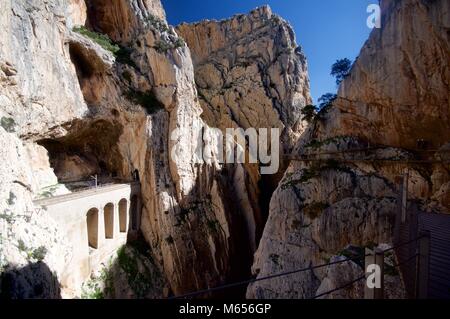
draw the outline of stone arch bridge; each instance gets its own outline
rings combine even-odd
[[[100,187],[60,196],[34,201],[35,205],[40,206],[46,210],[66,235],[72,247],[72,259],[68,264],[61,279],[61,284],[65,287],[80,287],[83,282],[89,279],[91,272],[96,269],[127,242],[128,238],[137,236],[140,225],[142,202],[140,192],[140,184],[136,182],[127,184],[117,184]]]

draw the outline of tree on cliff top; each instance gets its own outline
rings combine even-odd
[[[336,79],[336,83],[338,86],[342,82],[345,77],[349,75],[352,64],[351,60],[347,59],[349,58],[345,58],[343,59],[337,60],[332,66],[331,75],[335,77]]]

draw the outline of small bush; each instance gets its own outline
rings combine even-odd
[[[14,133],[16,130],[16,126],[17,126],[13,118],[3,117],[2,117],[0,121],[0,125],[9,133]]]
[[[22,252],[26,252],[28,255],[29,249],[26,245],[24,241],[21,239],[19,239],[18,242],[18,244],[17,248]]]
[[[137,262],[134,257],[135,256],[130,256],[126,251],[126,247],[124,246],[119,249],[119,250],[117,254],[118,258],[118,262],[123,271],[127,274],[128,278],[134,278],[137,276],[138,272],[139,271]]]
[[[155,44],[155,49],[160,53],[164,53],[173,48],[171,44],[169,42],[162,40],[157,40]]]
[[[46,255],[48,251],[46,247],[42,246],[41,246],[38,248],[33,250],[32,254],[31,252],[31,257],[35,259],[40,262],[44,260]]]
[[[5,210],[4,213],[0,214],[0,219],[6,220],[5,221],[9,224],[10,224],[14,221],[14,217],[12,213],[8,210]]]
[[[164,40],[160,40],[156,41],[154,48],[160,53],[165,53],[170,50],[179,48],[180,47],[184,47],[186,43],[185,42],[182,38],[178,38],[172,42],[169,42]]]
[[[136,69],[137,69],[137,66],[133,59],[131,57],[132,49],[124,47],[120,47],[120,49],[115,53],[116,61],[123,64],[126,64]]]
[[[113,54],[117,54],[121,49],[117,44],[114,44],[112,40],[106,35],[92,31],[83,26],[79,27],[76,27],[72,30],[91,39],[98,44],[103,48],[113,53]]]
[[[301,111],[301,113],[303,116],[302,120],[308,122],[308,123],[312,123],[316,117],[317,115],[317,107],[314,105],[306,105]]]
[[[180,37],[176,39],[174,43],[174,47],[176,48],[183,47],[187,44],[186,43],[183,38],[180,38]]]
[[[166,22],[157,17],[153,15],[149,15],[149,16],[147,19],[148,23],[149,21],[150,26],[157,30],[161,32],[165,32],[169,31],[169,27]]]
[[[82,291],[81,298],[90,300],[105,299],[105,296],[103,290],[100,286],[100,284],[97,279],[93,279],[89,281],[83,286]]]

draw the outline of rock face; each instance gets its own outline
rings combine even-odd
[[[288,152],[295,144],[298,137],[304,130],[305,122],[301,122],[301,109],[311,103],[306,59],[300,47],[296,45],[294,33],[290,25],[272,12],[269,7],[262,7],[253,11],[248,15],[239,15],[224,21],[206,21],[191,25],[183,24],[176,29],[186,41],[192,53],[195,70],[195,78],[203,111],[202,117],[210,126],[222,129],[236,127],[247,128],[280,128],[283,132],[284,151]]]
[[[68,243],[43,208],[35,207],[32,201],[43,196],[52,196],[68,192],[69,183],[86,179],[95,174],[106,180],[113,178],[128,181],[134,172],[139,172],[143,205],[141,230],[152,251],[152,256],[162,276],[155,291],[179,294],[220,284],[247,276],[263,223],[259,205],[259,175],[257,165],[223,165],[216,160],[198,164],[196,153],[198,147],[213,147],[212,128],[241,127],[282,128],[285,150],[291,149],[305,124],[298,120],[299,109],[310,101],[305,58],[296,45],[291,28],[265,8],[226,21],[179,27],[178,32],[186,33],[188,45],[193,47],[195,65],[186,42],[166,23],[164,11],[158,0],[105,1],[101,0],[51,0],[45,5],[38,1],[30,0],[25,2],[3,1],[0,7],[5,14],[0,19],[5,35],[0,41],[0,105],[2,156],[7,159],[1,166],[0,220],[2,241],[0,256],[2,294],[14,298],[81,296],[81,287],[60,286],[58,281],[76,243]],[[210,59],[200,55],[189,36],[206,38],[205,28],[216,28],[216,49],[209,51]],[[213,67],[213,59],[228,69],[216,77],[216,71],[208,75],[206,70]],[[210,80],[219,81],[212,88],[196,85]],[[229,46],[232,36],[237,40],[235,46]],[[199,131],[204,131],[204,138],[197,139]],[[197,88],[207,99],[199,99]],[[37,288],[29,285],[29,281],[37,283]],[[221,97],[219,86],[226,90]],[[204,38],[203,46],[211,39]],[[221,43],[223,37],[231,38]]]
[[[299,141],[295,154],[321,159],[310,164],[293,161],[273,197],[270,206],[270,215],[253,266],[253,272],[259,277],[325,263],[344,254],[350,245],[362,248],[376,244],[391,244],[393,221],[398,208],[399,180],[406,166],[399,163],[370,162],[371,160],[432,159],[445,159],[443,151],[415,152],[421,145],[430,150],[447,149],[450,138],[449,117],[450,113],[449,96],[450,55],[449,40],[449,1],[381,1],[383,13],[382,28],[373,32],[363,48],[349,75],[340,86],[338,97],[331,106],[322,111]],[[250,285],[246,295],[251,298],[312,298],[357,278],[364,272],[353,263],[347,263],[337,267],[296,274]],[[448,212],[448,201],[443,194],[448,191],[449,171],[443,163],[410,166],[409,192],[411,201],[420,200],[423,211]],[[349,291],[328,295],[324,298],[362,297],[361,287],[357,284]],[[398,277],[390,279],[391,287],[400,287]],[[398,292],[392,288],[392,297],[399,297]],[[361,153],[353,150],[372,149]],[[335,153],[348,150],[353,152]]]
[[[203,113],[201,117],[210,127],[218,129],[224,133],[229,128],[255,129],[276,128],[281,132],[281,153],[289,153],[298,137],[305,129],[306,123],[301,120],[301,109],[306,105],[311,103],[306,58],[296,43],[294,33],[290,25],[265,6],[255,9],[247,15],[238,15],[224,21],[204,21],[193,24],[183,24],[177,27],[177,32],[183,37],[191,51],[195,74],[195,81]],[[231,168],[234,172],[234,187],[240,191],[227,196],[237,197],[241,204],[239,208],[245,215],[251,250],[253,252],[261,235],[263,227],[268,211],[268,201],[286,167],[281,157],[281,174],[273,176],[260,176],[257,165],[247,165]]]
[[[185,293],[248,278],[253,256],[261,238],[252,269],[260,277],[332,260],[374,244],[390,244],[394,214],[397,206],[398,184],[395,177],[404,172],[401,163],[387,166],[370,163],[370,159],[417,159],[416,140],[442,150],[432,156],[448,160],[449,124],[449,4],[446,0],[383,1],[383,28],[372,33],[351,73],[341,85],[338,99],[310,125],[302,121],[302,108],[311,103],[306,60],[289,25],[266,7],[222,21],[207,21],[173,28],[167,24],[160,0],[79,0],[17,1],[9,0],[0,2],[2,37],[0,41],[0,154],[4,160],[0,165],[0,294],[9,298],[42,298],[81,297],[82,289],[60,280],[76,244],[69,242],[43,207],[36,207],[32,200],[71,192],[71,184],[97,174],[101,181],[128,181],[138,173],[141,184],[142,208],[141,232],[148,244],[144,256],[129,247],[122,250],[111,276],[117,290],[105,296],[152,298]],[[223,164],[217,156],[199,162],[198,149],[209,150],[220,144],[214,136],[217,128],[277,128],[281,130],[281,152],[313,156],[318,152],[332,152],[379,146],[375,151],[342,155],[339,162],[330,153],[313,164],[298,162],[282,163],[279,176],[260,176],[260,164]],[[360,275],[360,265],[349,262],[338,266],[258,283],[248,287],[247,296],[304,298],[318,295]],[[424,210],[439,211],[449,208],[449,169],[439,164],[410,168],[410,197],[420,200]],[[360,298],[363,289],[358,285],[328,297],[335,298]],[[402,285],[395,275],[388,283],[393,287]],[[269,211],[268,199],[272,197],[265,234],[261,234]],[[351,161],[364,155],[366,162]],[[130,269],[128,257],[136,256]]]
[[[353,67],[351,74],[343,82],[339,91],[339,98],[328,118],[335,118],[324,125],[325,134],[331,136],[344,135],[351,129],[353,135],[365,138],[375,143],[411,149],[417,148],[417,140],[422,139],[429,143],[430,147],[436,149],[447,143],[450,139],[449,102],[449,85],[450,71],[449,67],[450,51],[449,31],[450,25],[448,1],[382,1],[383,19],[383,28],[375,30],[361,52]]]

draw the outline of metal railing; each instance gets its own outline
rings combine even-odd
[[[368,288],[366,284],[364,296],[367,299],[380,299],[384,297],[384,276],[385,254],[407,245],[411,242],[404,242],[385,250],[381,250],[375,249],[374,251],[366,250],[365,254],[354,258],[346,258],[338,261],[307,267],[263,277],[250,279],[238,282],[223,285],[212,288],[206,289],[168,298],[169,299],[189,299],[203,296],[233,288],[247,286],[254,283],[271,280],[271,279],[289,276],[300,273],[312,271],[323,268],[348,262],[357,261],[365,257],[364,268],[361,276],[341,286],[329,291],[311,297],[308,299],[316,299],[321,298],[341,290],[348,288],[361,281],[366,279],[372,274],[367,271],[369,265],[377,265],[381,272],[381,280],[382,284],[380,288]],[[414,253],[416,254],[409,256],[410,260],[416,260],[417,262],[422,255]],[[391,266],[398,268],[402,266],[402,262],[399,262]],[[423,237],[414,238],[414,242],[419,242]]]

